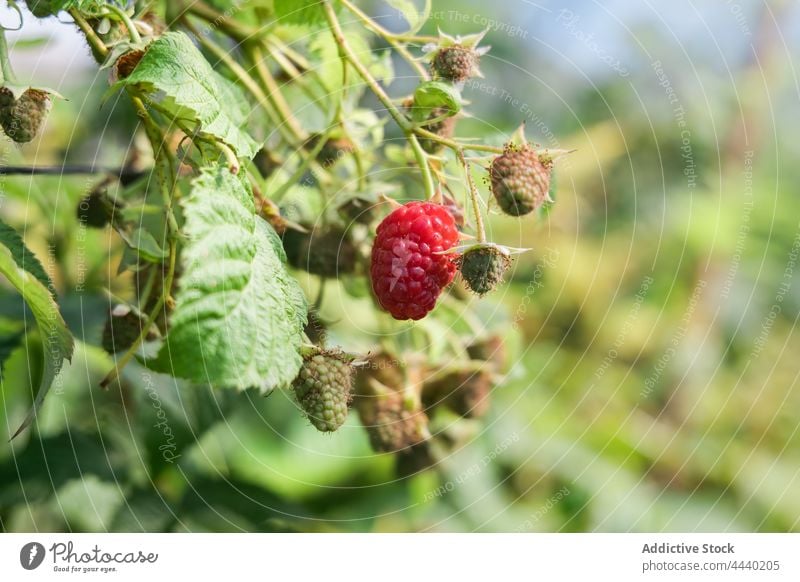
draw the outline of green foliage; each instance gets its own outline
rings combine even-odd
[[[325,18],[320,0],[272,0],[276,19],[282,24],[317,25],[324,23]]]
[[[170,32],[153,42],[132,74],[120,83],[140,90],[149,95],[150,102],[168,117],[169,121],[191,132],[195,127],[200,135],[219,140],[233,148],[241,157],[252,158],[260,146],[248,133],[248,117],[250,108],[241,90],[215,71],[187,36],[180,32]]]
[[[47,393],[66,360],[70,360],[74,349],[73,339],[60,313],[50,288],[43,283],[49,281],[39,262],[35,260],[18,237],[14,237],[4,225],[0,247],[0,272],[22,296],[34,315],[41,338],[47,348],[44,354],[44,369],[39,388],[30,412],[14,435],[15,436],[32,422]],[[11,246],[6,247],[6,240]]]
[[[299,286],[286,270],[285,259],[280,240],[270,225],[254,214],[252,194],[246,182],[222,167],[206,168],[193,182],[191,192],[182,202],[185,219],[184,232],[186,239],[181,258],[183,268],[170,331],[156,361],[149,364],[156,369],[198,382],[244,389],[256,387],[263,392],[291,383],[299,371],[302,360],[298,352],[303,327],[306,322],[306,303]]]
[[[45,287],[53,294],[53,284],[37,257],[28,249],[20,235],[11,227],[0,219],[0,244],[6,248],[19,268],[31,274]]]
[[[630,68],[626,77],[596,73],[589,59],[578,76],[536,45],[549,16],[523,24],[506,4],[436,0],[434,21],[429,0],[353,1],[358,8],[394,34],[386,35],[341,2],[332,2],[342,34],[317,0],[136,2],[135,33],[101,1],[56,1],[55,7],[78,9],[91,29],[91,51],[120,92],[109,98],[95,72],[60,87],[68,99],[56,101],[42,138],[28,146],[0,143],[4,165],[38,167],[92,163],[95,168],[125,168],[124,176],[3,176],[3,220],[23,231],[32,253],[12,229],[0,222],[0,364],[0,418],[12,429],[30,420],[31,382],[38,389],[36,422],[14,439],[0,433],[0,529],[11,531],[643,531],[796,531],[800,523],[797,352],[798,293],[796,272],[798,170],[778,158],[789,157],[797,118],[783,83],[765,101],[758,71],[735,59],[729,64],[747,115],[720,90],[694,103],[679,88],[709,81],[702,65],[693,78],[655,42],[658,28],[647,28],[648,51],[670,71],[690,134],[697,187],[687,191],[687,148],[671,102],[649,73]],[[460,274],[430,316],[410,326],[376,310],[368,274],[375,227],[392,206],[384,198],[423,199],[425,167],[450,209],[463,219],[463,255],[478,236],[476,214],[484,219],[487,244],[531,250],[514,255],[503,284],[484,299],[469,295]],[[314,348],[355,354],[354,399],[395,390],[406,413],[422,402],[426,421],[413,424],[414,453],[376,454],[355,411],[337,410],[336,434],[318,435],[289,389],[302,357]],[[491,195],[486,171],[522,120],[531,145],[575,150],[550,181],[550,202],[522,220],[501,214]],[[493,57],[483,59],[484,82],[461,85],[425,81],[438,48],[468,45],[467,66],[485,53],[475,28],[485,24]],[[142,344],[110,356],[100,349],[106,315],[119,304],[153,321]],[[451,381],[435,395],[415,387],[480,368],[490,390],[486,420],[462,419],[465,392]],[[87,229],[76,221],[76,206],[96,184],[108,182],[120,207],[110,227]],[[284,265],[284,245],[314,236],[320,251]],[[34,73],[59,83],[63,56],[37,47],[48,67]],[[453,149],[417,131],[425,123],[462,149],[466,169]],[[789,62],[758,50],[770,80]],[[573,34],[554,35],[553,50],[566,56],[575,44]],[[52,37],[64,16],[25,24]],[[750,158],[740,152],[742,121],[763,131],[747,132]],[[114,76],[124,55],[130,77]],[[130,50],[150,47],[138,66]],[[416,131],[423,153],[404,137]],[[46,273],[33,254],[48,258]],[[314,151],[329,141],[343,147]]]
[[[13,352],[21,345],[24,338],[25,327],[23,322],[12,320],[7,320],[4,318],[0,320],[0,382],[3,378],[3,373],[6,361],[10,358]]]
[[[414,105],[413,114],[416,120],[420,121],[426,120],[433,110],[441,109],[447,115],[451,117],[455,115],[461,110],[462,102],[460,91],[451,84],[439,81],[429,81],[420,84],[416,89],[414,95]]]
[[[319,32],[310,43],[310,48],[320,63],[316,71],[320,82],[329,94],[339,94],[343,89],[344,84],[343,67],[337,45],[332,34],[328,32]],[[370,73],[387,85],[391,83],[394,76],[394,72],[390,53],[372,53],[370,46],[364,35],[355,31],[348,34],[347,39],[354,52],[368,59],[367,67]],[[350,101],[355,103],[365,90],[364,85],[353,81],[358,81],[358,75],[352,65],[347,62],[349,85],[355,85],[348,88]]]

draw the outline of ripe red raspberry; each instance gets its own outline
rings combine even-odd
[[[452,282],[457,267],[453,255],[441,253],[450,249],[458,242],[458,232],[453,217],[444,206],[427,202],[410,202],[394,211],[382,221],[378,228],[372,252],[371,275],[373,289],[382,307],[398,320],[420,319],[433,309],[442,290]]]

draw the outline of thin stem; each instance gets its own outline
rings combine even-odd
[[[412,130],[419,136],[439,143],[457,152],[460,149],[472,151],[486,152],[494,154],[501,154],[506,151],[503,147],[480,144],[464,143],[448,138],[443,137],[415,125]],[[544,148],[536,151],[538,155],[549,155],[552,159],[574,152],[575,150]],[[431,123],[426,120],[426,124]]]
[[[250,92],[270,118],[289,145],[301,151],[305,141],[305,137],[301,128],[292,126],[287,119],[283,118],[279,112],[274,109],[268,96],[261,88],[257,81],[220,46],[209,38],[199,35],[190,22],[184,20],[185,26],[197,37],[199,41],[236,75],[238,81]],[[328,174],[313,158],[305,157],[305,163],[310,165],[317,174],[319,180],[326,183],[330,180]]]
[[[226,144],[217,140],[214,143],[218,149],[222,152],[226,159],[229,171],[233,174],[238,174],[241,168],[239,160],[234,151]]]
[[[17,80],[12,68],[8,52],[8,47],[4,29],[0,28],[0,84],[4,84],[8,83],[13,84],[17,84]]]
[[[142,39],[137,29],[135,24],[124,10],[119,7],[109,3],[105,6],[114,13],[122,22],[127,29],[132,43],[137,44],[141,44]]]
[[[414,128],[425,127],[433,125],[442,122],[454,116],[448,112],[443,114],[419,121],[415,121],[413,124]]]
[[[271,36],[265,40],[266,44],[274,44],[276,48],[299,66],[308,71],[313,71],[314,69],[309,62],[303,55],[286,44],[281,40],[275,36]]]
[[[421,64],[408,50],[401,41],[397,37],[377,23],[349,0],[340,0],[343,5],[349,10],[369,29],[380,36],[398,52],[420,76],[424,81],[430,78],[428,71]]]
[[[431,200],[436,196],[436,191],[431,170],[426,152],[422,148],[416,135],[411,132],[407,132],[406,136],[416,160],[421,170],[425,195],[426,199]]]
[[[119,360],[116,361],[114,367],[100,383],[101,388],[106,388],[119,377],[119,374],[134,356],[159,314],[161,310],[165,305],[171,289],[174,278],[177,252],[177,242],[172,238],[169,242],[169,262],[167,275],[162,292],[156,304],[148,317],[139,334],[132,344]]]
[[[317,93],[304,75],[295,65],[293,61],[283,54],[280,49],[271,42],[269,38],[265,38],[262,45],[269,55],[280,67],[283,72],[290,78],[291,82],[297,85],[315,107],[324,112],[329,111],[325,99],[326,93],[322,95]],[[316,70],[305,71],[310,74],[315,74]]]
[[[144,288],[138,288],[138,277],[136,278],[137,284],[137,301],[140,311],[146,307],[147,301],[153,289],[158,272],[156,265],[151,265]]]
[[[435,196],[435,188],[427,157],[419,142],[414,134],[413,124],[395,105],[377,81],[359,59],[347,42],[339,22],[329,0],[321,0],[334,39],[342,52],[403,131],[411,147],[421,171],[425,190],[426,198],[430,199]]]
[[[370,89],[381,102],[398,125],[406,132],[410,131],[412,127],[410,122],[398,109],[377,81],[360,61],[347,42],[339,22],[329,0],[322,0],[322,4],[332,33],[336,42],[342,49],[347,58],[359,74],[364,80]]]
[[[68,11],[68,12],[87,39],[94,54],[97,60],[103,60],[108,54],[108,49],[104,43],[89,24],[83,17],[78,10],[73,8]]]
[[[279,87],[277,82],[264,61],[264,57],[259,48],[254,47],[247,50],[248,54],[253,62],[259,78],[268,92],[265,96],[271,100],[273,106],[286,123],[297,138],[304,141],[307,137],[302,127],[295,117],[289,105],[286,101]]]
[[[282,198],[292,185],[298,182],[309,167],[311,163],[322,150],[326,143],[330,133],[330,129],[319,137],[315,145],[302,160],[288,180],[273,193],[270,198],[277,202]]]
[[[168,240],[168,270],[160,296],[136,339],[101,383],[101,387],[107,387],[118,377],[120,372],[134,356],[162,309],[168,301],[174,279],[177,254],[177,243],[179,232],[177,221],[172,210],[173,198],[172,194],[177,183],[177,171],[174,157],[165,142],[165,137],[158,126],[154,123],[141,99],[131,92],[131,98],[138,115],[143,121],[147,135],[156,158],[164,160],[172,186],[162,188],[163,202],[167,218]],[[104,58],[108,53],[108,49],[89,24],[76,9],[71,9],[69,13],[86,37],[95,55]],[[166,180],[166,175],[161,182],[164,187]]]
[[[201,35],[188,21],[184,21],[184,25],[192,32],[202,45],[212,53],[236,76],[238,81],[246,88],[258,102],[279,130],[286,130],[285,124],[271,107],[267,97],[253,77],[238,63],[231,57],[229,53],[216,43],[205,36]],[[293,143],[293,139],[289,139],[289,143]]]
[[[342,88],[337,102],[336,117],[342,126],[344,126],[344,118],[343,114],[344,103],[347,94],[348,78],[348,60],[342,45],[337,43],[337,53],[338,53],[342,70],[342,81],[341,86]]]
[[[118,378],[119,374],[135,355],[161,311],[168,304],[174,279],[177,255],[177,245],[179,230],[172,208],[174,198],[173,193],[177,184],[177,179],[173,167],[172,157],[165,146],[160,129],[152,122],[141,100],[133,95],[132,100],[137,111],[145,124],[152,148],[162,162],[162,171],[165,166],[167,175],[162,175],[161,180],[163,202],[167,216],[168,242],[168,268],[163,287],[158,299],[136,339],[120,359],[115,362],[115,366],[100,383],[101,387],[105,388]],[[167,187],[167,180],[171,180],[171,185]]]
[[[389,33],[389,36],[400,42],[415,43],[422,45],[430,43],[435,43],[440,41],[440,38],[436,36],[426,35],[401,34]]]
[[[137,96],[131,94],[131,99],[139,117],[144,125],[146,133],[153,149],[154,156],[158,159],[164,155],[167,159],[167,165],[169,173],[169,179],[173,185],[169,192],[163,195],[163,199],[168,225],[171,231],[173,237],[177,237],[180,231],[176,218],[172,209],[173,201],[171,194],[177,179],[177,161],[173,153],[166,144],[166,139],[158,125],[154,123],[147,110],[142,100]]]
[[[193,0],[190,6],[177,18],[182,19],[186,11],[206,21],[212,26],[222,31],[231,38],[239,42],[243,42],[258,35],[259,31],[237,22],[224,14],[219,12],[201,0]]]
[[[478,242],[482,243],[486,242],[486,237],[483,219],[479,204],[479,195],[468,163],[464,155],[463,150],[459,149],[457,152],[457,156],[465,174],[474,214],[476,222],[476,226]]]

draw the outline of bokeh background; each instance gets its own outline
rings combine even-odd
[[[97,345],[109,299],[101,291],[116,273],[108,252],[119,244],[111,233],[77,229],[74,206],[93,184],[92,177],[2,177],[1,216],[20,230],[55,280],[68,324],[80,341],[73,363],[50,394],[37,426],[12,442],[0,438],[0,530],[13,531],[793,531],[800,529],[800,455],[797,318],[800,313],[800,201],[796,185],[800,182],[800,83],[795,58],[800,52],[800,4],[786,0],[611,1],[435,0],[427,32],[471,33],[487,26],[491,52],[483,58],[484,77],[466,86],[472,117],[460,121],[459,136],[485,135],[499,144],[523,121],[531,139],[546,147],[577,149],[557,167],[557,203],[547,216],[529,222],[494,216],[490,224],[493,239],[532,250],[516,260],[510,282],[486,303],[487,324],[503,333],[510,347],[508,370],[494,391],[488,419],[459,425],[459,440],[432,471],[397,479],[391,456],[373,454],[355,418],[334,437],[312,431],[285,393],[265,398],[182,384],[131,366],[120,388],[104,392],[96,386],[113,362]],[[122,163],[129,148],[135,120],[121,99],[101,103],[108,86],[72,26],[28,18],[21,32],[11,33],[14,63],[21,77],[56,88],[69,99],[55,107],[42,138],[23,148],[0,143],[1,164]],[[39,378],[42,344],[34,332],[17,348],[22,300],[0,284],[0,349],[13,349],[3,373],[0,412],[4,431],[13,432],[30,406],[30,387]],[[389,29],[403,25],[396,12],[380,2],[360,2]],[[343,317],[331,332],[344,343],[357,343],[358,319]],[[390,92],[400,96],[414,85],[400,62]],[[13,27],[16,15],[0,11],[3,25]]]

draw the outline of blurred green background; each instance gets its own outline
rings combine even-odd
[[[459,440],[433,471],[397,479],[391,456],[373,454],[355,416],[333,437],[312,431],[285,392],[262,397],[181,384],[130,365],[120,386],[106,392],[96,386],[113,362],[97,345],[109,299],[99,291],[115,276],[120,244],[111,233],[77,229],[74,206],[94,183],[87,177],[2,177],[2,217],[19,229],[55,280],[68,324],[80,342],[72,364],[49,396],[37,426],[10,443],[0,438],[0,528],[7,531],[791,531],[800,530],[800,457],[797,318],[800,313],[800,283],[796,271],[800,245],[799,165],[800,85],[792,56],[800,53],[800,5],[785,1],[750,0],[653,3],[436,0],[427,32],[469,33],[488,26],[484,76],[464,89],[473,117],[461,121],[457,134],[501,141],[525,120],[529,138],[547,147],[578,149],[557,167],[557,203],[546,217],[521,221],[494,215],[490,224],[493,240],[533,250],[516,260],[511,281],[478,307],[484,319],[506,336],[511,349],[509,372],[493,392],[491,413],[485,421],[458,424]],[[2,142],[2,164],[122,163],[135,123],[123,99],[100,103],[108,84],[71,28],[52,20],[45,24],[31,22],[11,38],[44,39],[15,45],[13,58],[23,76],[55,87],[70,100],[56,104],[44,137],[21,148]],[[6,432],[13,432],[30,405],[30,388],[40,373],[42,343],[34,332],[11,356],[3,372],[0,412]],[[352,350],[371,345],[359,319],[336,316],[354,309],[343,299],[327,302],[333,337]],[[0,292],[1,351],[21,332],[22,301],[3,285]],[[390,29],[401,25],[395,11],[378,2],[362,3]],[[392,95],[401,95],[414,85],[399,62]],[[125,278],[110,285],[124,294]]]

